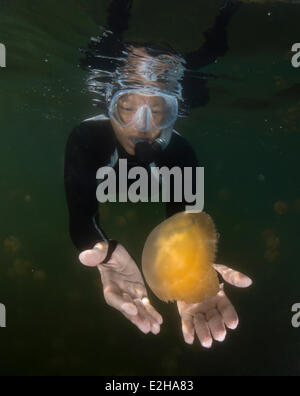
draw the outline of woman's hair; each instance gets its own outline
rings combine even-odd
[[[111,99],[115,93],[121,90],[136,89],[147,87],[155,87],[171,95],[176,96],[180,105],[183,101],[182,96],[182,81],[185,70],[185,61],[183,57],[170,46],[167,44],[157,44],[130,42],[124,43],[110,31],[104,31],[101,37],[92,38],[87,50],[81,50],[85,56],[80,62],[80,66],[84,69],[88,71],[87,86],[89,91],[97,95],[93,102],[97,105],[102,105],[103,110],[107,107]]]

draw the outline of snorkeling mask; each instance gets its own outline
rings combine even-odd
[[[163,93],[160,89],[127,89],[129,90],[120,91],[115,94],[110,102],[109,111],[109,115],[119,126],[124,127],[135,126],[135,128],[144,134],[145,138],[137,139],[135,143],[136,147],[136,156],[143,162],[150,163],[169,144],[173,130],[173,127],[178,117],[178,102],[177,97]],[[154,129],[160,130],[161,134],[151,146],[147,141],[147,134]]]
[[[122,127],[127,127],[135,124],[140,131],[147,133],[152,128],[163,130],[173,126],[178,116],[178,102],[176,97],[162,93],[158,90],[141,90],[134,89],[130,90],[126,90],[116,93],[112,99],[109,108],[109,116]]]

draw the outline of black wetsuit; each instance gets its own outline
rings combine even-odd
[[[65,186],[70,218],[70,233],[75,246],[81,251],[93,247],[97,242],[102,241],[114,235],[106,236],[100,225],[101,221],[98,215],[98,203],[96,197],[97,184],[96,173],[99,168],[109,165],[116,149],[120,159],[128,159],[129,167],[136,166],[145,166],[135,157],[128,155],[116,140],[114,133],[109,121],[92,121],[84,122],[74,129],[67,144],[65,162]],[[89,49],[85,51],[85,58],[80,65],[85,68],[107,69],[113,71],[116,66],[110,59],[109,55],[114,56],[123,49],[122,35],[128,27],[132,0],[113,0],[109,9],[108,28],[114,33],[103,38],[100,44],[92,42]],[[225,55],[228,49],[227,38],[227,26],[232,16],[240,6],[242,2],[228,0],[220,12],[213,27],[204,33],[206,40],[203,46],[198,50],[185,56],[187,63],[187,70],[191,71],[213,63],[219,57]],[[166,166],[170,169],[176,166],[181,167],[195,167],[199,166],[193,149],[184,138],[174,132],[171,141],[156,163],[158,167]],[[183,82],[183,94],[185,103],[190,107],[203,106],[208,103],[209,98],[206,80],[187,73]],[[167,217],[185,210],[186,202],[180,204],[172,202],[166,205]],[[95,53],[109,56],[107,61],[104,57],[95,56]]]
[[[97,184],[96,173],[101,167],[112,166],[118,175],[119,159],[127,159],[128,165],[128,171],[133,167],[139,166],[146,168],[150,177],[150,167],[139,161],[136,156],[129,155],[118,142],[115,137],[110,121],[89,120],[82,123],[74,129],[68,141],[65,158],[65,186],[70,218],[70,234],[73,242],[79,251],[91,248],[97,243],[115,237],[111,235],[106,235],[100,224],[98,212],[98,202],[96,196]],[[194,169],[199,166],[193,149],[183,137],[174,132],[168,146],[154,162],[159,169],[165,166],[169,169],[176,167],[182,168],[189,167]],[[191,203],[184,202],[180,203],[174,202],[172,183],[171,184],[171,202],[166,204],[166,216],[169,217],[176,213],[184,211],[186,205]],[[116,164],[111,164],[111,160],[117,150],[118,160]],[[196,172],[193,172],[193,191],[195,191]]]

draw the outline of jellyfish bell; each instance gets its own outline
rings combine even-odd
[[[143,271],[146,281],[153,292],[158,298],[165,302],[180,301],[188,303],[196,303],[203,302],[206,298],[216,296],[219,291],[219,283],[217,274],[212,265],[214,265],[217,248],[217,242],[218,238],[214,223],[210,216],[204,213],[192,213],[182,212],[166,220],[153,230],[147,239],[143,252],[142,259],[142,265]]]

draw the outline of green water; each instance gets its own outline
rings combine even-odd
[[[7,329],[0,329],[0,375],[299,375],[300,330],[291,327],[291,306],[300,301],[299,283],[300,273],[298,256],[300,207],[299,163],[300,123],[300,69],[292,69],[290,48],[300,40],[300,10],[297,5],[279,4],[263,5],[245,5],[232,20],[229,31],[230,52],[204,71],[217,73],[221,78],[210,82],[211,101],[208,107],[192,111],[190,118],[178,121],[177,128],[193,145],[206,172],[206,211],[213,216],[221,236],[218,261],[247,273],[255,282],[251,289],[242,291],[227,287],[228,293],[239,313],[241,322],[239,329],[210,351],[205,351],[196,343],[192,347],[184,344],[175,306],[161,303],[150,293],[152,301],[164,317],[165,323],[159,336],[143,335],[117,313],[104,304],[98,272],[82,269],[69,238],[63,180],[63,167],[65,143],[72,128],[82,120],[96,114],[85,88],[86,75],[78,66],[78,47],[85,47],[90,37],[97,35],[99,25],[105,24],[107,0],[45,0],[41,2],[33,0],[2,0],[0,19],[0,41],[7,46],[7,69],[0,69],[0,108],[1,136],[0,155],[1,217],[0,240],[0,301],[7,307]],[[196,49],[203,40],[202,32],[212,25],[220,1],[191,0],[187,2],[135,0],[131,27],[125,38],[144,41],[167,41],[181,51]],[[117,206],[104,208],[104,220],[111,235],[124,243],[140,265],[140,255],[146,235],[162,219],[163,207]],[[285,202],[279,215],[273,208],[277,201]]]

